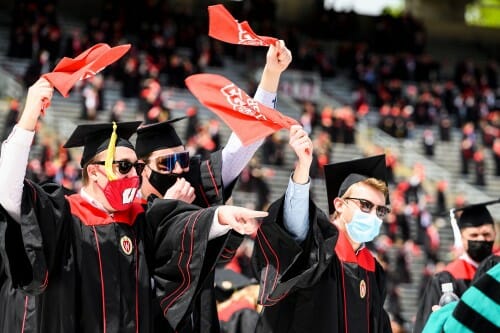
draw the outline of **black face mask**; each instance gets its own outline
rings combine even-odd
[[[494,242],[492,241],[482,241],[468,240],[468,248],[467,252],[470,257],[476,262],[480,262],[488,256],[492,254],[492,251]]]
[[[175,173],[163,174],[159,173],[153,170],[151,170],[151,174],[148,179],[151,185],[163,196],[164,196],[167,190],[175,184],[178,178],[183,176],[183,172],[182,174],[173,174]]]

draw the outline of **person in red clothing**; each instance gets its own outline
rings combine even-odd
[[[414,332],[418,333],[422,331],[432,311],[432,307],[438,304],[442,293],[441,288],[442,284],[449,283],[453,283],[453,292],[460,297],[470,285],[473,278],[480,263],[487,257],[492,254],[494,241],[496,236],[493,218],[486,206],[489,204],[500,202],[499,200],[471,205],[455,210],[455,213],[461,213],[457,221],[460,231],[461,243],[464,251],[462,255],[447,265],[442,272],[438,273],[429,280],[419,304],[415,323]]]

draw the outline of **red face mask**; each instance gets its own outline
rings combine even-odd
[[[117,211],[121,211],[126,210],[131,206],[135,198],[138,188],[139,188],[140,180],[138,176],[132,176],[134,177],[129,177],[113,180],[108,181],[107,185],[102,190],[107,200],[113,209]]]

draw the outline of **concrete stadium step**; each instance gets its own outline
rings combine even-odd
[[[322,89],[325,94],[330,97],[337,102],[338,105],[342,105],[344,104],[351,105],[353,98],[353,88],[354,88],[352,80],[349,79],[342,75],[339,75],[335,77],[330,79],[322,79]]]
[[[0,54],[0,66],[6,70],[13,75],[15,79],[21,82],[24,75],[30,63],[31,59],[20,58],[16,58],[8,57],[4,54]]]
[[[207,67],[205,72],[209,73],[218,74],[225,77],[242,89],[248,92],[248,81],[253,71],[249,70],[248,66],[242,63],[228,57],[224,59],[224,67]]]
[[[424,270],[424,255],[419,255],[417,256],[412,256],[409,269],[411,274],[411,283],[404,283],[400,285],[400,299],[403,317],[408,321],[412,321],[416,313],[419,300],[420,297],[419,292],[422,281],[422,274]]]

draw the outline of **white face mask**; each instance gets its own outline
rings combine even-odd
[[[370,242],[379,234],[381,225],[383,221],[376,216],[372,214],[362,212],[361,210],[357,209],[354,214],[352,218],[350,223],[346,223],[346,229],[349,236],[352,240],[358,243]]]

